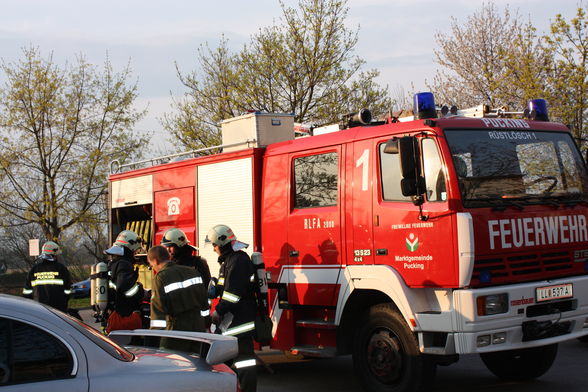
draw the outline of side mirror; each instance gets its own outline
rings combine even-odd
[[[421,157],[420,148],[417,137],[412,136],[407,136],[399,138],[389,139],[384,148],[384,153],[396,154],[400,155],[401,172],[402,176],[401,184],[401,191],[404,196],[422,196],[425,192],[425,180],[422,176]]]
[[[399,145],[398,138],[393,138],[389,140],[385,143],[384,149],[384,153],[389,154],[398,154],[399,152]]]

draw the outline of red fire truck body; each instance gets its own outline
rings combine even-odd
[[[555,357],[554,344],[588,334],[588,175],[585,164],[566,126],[550,122],[500,118],[468,118],[460,116],[353,127],[332,133],[283,141],[263,146],[205,156],[113,174],[110,178],[112,236],[133,222],[146,222],[146,239],[157,245],[166,229],[179,226],[207,259],[213,271],[218,269],[212,250],[205,249],[203,239],[210,226],[221,223],[231,226],[239,239],[251,244],[248,250],[263,253],[269,289],[270,314],[274,324],[272,347],[314,357],[351,353],[367,390],[413,390],[433,363],[451,363],[461,354],[479,353],[491,371],[507,378],[534,378],[547,370]],[[412,162],[416,175],[413,186],[405,168]]]

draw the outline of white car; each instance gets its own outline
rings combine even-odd
[[[236,338],[196,332],[142,330],[128,331],[114,331],[112,340],[86,324],[52,308],[24,298],[0,294],[0,391],[5,392],[24,391],[28,392],[69,391],[102,392],[124,391],[157,392],[189,391],[234,392],[239,390],[236,375],[223,363],[237,356],[238,350]],[[124,339],[134,335],[166,336],[202,342],[201,355],[170,351],[140,346],[120,346],[113,339]]]

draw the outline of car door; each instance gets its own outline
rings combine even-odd
[[[70,341],[51,332],[40,325],[29,323],[19,319],[0,316],[0,386],[3,392],[15,392],[80,391],[87,391],[89,387],[85,359],[73,350],[75,345],[79,348],[76,342]]]

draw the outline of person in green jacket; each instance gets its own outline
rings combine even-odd
[[[196,269],[170,262],[168,250],[163,246],[159,245],[153,247],[148,251],[147,258],[155,274],[152,283],[151,314],[150,329],[157,329],[206,332],[205,317],[210,314],[207,296],[207,291],[203,284],[202,278]],[[174,339],[168,339],[162,338],[160,342],[161,347],[174,350],[198,352],[200,347],[198,343],[187,345],[185,341]]]

